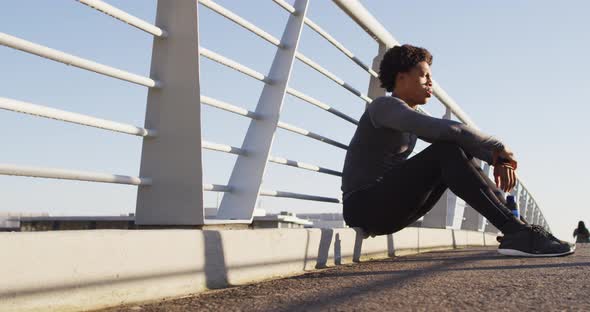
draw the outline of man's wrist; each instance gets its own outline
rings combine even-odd
[[[502,165],[506,164],[510,164],[512,162],[509,159],[501,157],[502,156],[497,156],[494,165],[498,165],[498,164]]]

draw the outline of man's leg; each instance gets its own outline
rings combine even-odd
[[[377,191],[383,200],[388,197],[390,201],[396,201],[389,206],[396,210],[397,223],[407,223],[408,219],[418,219],[432,208],[447,187],[485,217],[500,230],[504,232],[512,232],[518,230],[522,227],[506,206],[501,193],[493,183],[462,149],[458,145],[451,143],[436,142],[405,162],[400,166],[389,171],[384,177]]]
[[[448,187],[441,179],[441,183],[435,186],[435,190],[428,196],[427,195],[426,200],[423,205],[410,216],[406,226],[413,223],[420,218],[430,211]],[[473,159],[469,162],[486,183],[498,200],[506,207],[506,200],[502,192],[489,177]],[[470,157],[467,155],[468,159],[472,157]]]
[[[522,229],[521,223],[512,215],[511,211],[507,208],[501,192],[494,184],[472,160],[458,145],[449,143],[435,143],[435,148],[440,156],[441,172],[444,181],[455,194],[463,199],[472,207],[485,217],[495,226],[503,232],[512,232]]]
[[[415,222],[429,212],[440,199],[444,193],[448,188],[446,184],[441,181],[439,184],[435,185],[431,192],[426,196],[424,201],[422,205],[408,215],[407,221],[404,223],[402,229],[410,225]]]
[[[507,205],[506,200],[504,197],[504,192],[502,191],[498,188],[493,180],[489,178],[488,174],[486,174],[476,162],[472,158],[471,162],[474,167],[488,185],[498,200],[505,206]]]
[[[479,170],[470,157],[457,144],[437,142],[433,144],[401,165],[389,171],[377,185],[357,198],[359,211],[366,215],[365,224],[369,229],[376,229],[375,234],[385,234],[394,232],[406,226],[408,221],[418,217],[432,208],[444,190],[444,186],[448,186],[452,191],[485,217],[505,234],[498,251],[506,255],[531,256],[561,256],[571,254],[576,250],[570,244],[559,240],[539,226],[523,224],[515,218],[506,206],[501,193],[489,178]]]

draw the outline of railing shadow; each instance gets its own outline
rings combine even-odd
[[[320,230],[321,232],[320,241],[318,249],[318,255],[315,267],[316,269],[323,268],[327,267],[327,261],[329,257],[329,252],[331,244],[334,231],[333,229],[329,229],[321,228]]]
[[[318,296],[310,297],[300,300],[296,300],[287,306],[283,307],[277,311],[302,311],[308,308],[318,312],[340,303],[362,297],[371,292],[379,291],[392,285],[403,285],[410,281],[436,274],[443,272],[480,271],[522,270],[577,267],[586,268],[590,265],[588,261],[568,263],[558,262],[552,263],[496,265],[479,265],[475,262],[483,260],[514,259],[496,255],[496,251],[483,251],[476,254],[456,257],[451,256],[452,250],[447,257],[439,257],[424,259],[406,259],[406,261],[399,259],[381,260],[384,261],[399,262],[414,261],[435,262],[430,265],[425,263],[416,269],[411,269],[352,272],[320,272],[303,275],[293,278],[298,280],[313,279],[327,279],[321,283],[335,283],[334,278],[343,278],[369,276],[382,276],[377,280],[363,284],[357,284],[353,287],[347,287]],[[469,263],[471,267],[464,267]],[[560,258],[554,259],[556,262]]]
[[[208,231],[203,231],[204,249],[204,269],[206,284],[206,288],[213,289],[222,288],[229,285],[227,277],[227,268],[223,248],[223,244],[220,233],[217,231]]]

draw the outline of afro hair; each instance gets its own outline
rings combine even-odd
[[[432,56],[429,51],[424,48],[412,46],[413,45],[405,44],[404,45],[391,48],[386,52],[380,64],[379,77],[381,83],[381,87],[385,88],[389,93],[394,91],[397,73],[402,72],[406,72],[422,61],[426,62],[430,65],[432,65]]]

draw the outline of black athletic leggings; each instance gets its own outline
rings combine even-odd
[[[370,233],[378,235],[389,234],[400,230],[411,224],[431,210],[447,188],[484,216],[495,226],[505,233],[505,228],[514,228],[518,223],[507,206],[501,192],[475,162],[472,156],[466,154],[462,148],[453,143],[435,142],[418,154],[386,172],[384,176],[374,185],[367,189],[355,192],[343,201],[343,218],[350,227],[360,227]]]

